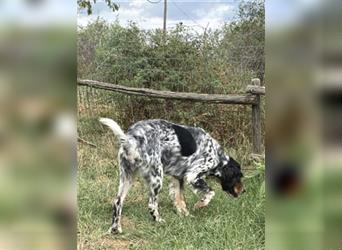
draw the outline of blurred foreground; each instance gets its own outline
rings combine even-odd
[[[342,21],[340,15],[342,8],[342,1],[268,1],[266,9],[266,38],[267,56],[266,60],[267,106],[267,140],[266,145],[268,196],[266,236],[267,249],[342,249],[341,231],[342,227],[342,84],[342,42],[341,29]]]
[[[65,15],[71,11],[75,13],[76,9],[62,1],[0,1],[0,162],[0,249],[66,249],[75,248],[76,231],[75,220],[76,196],[76,188],[75,177],[76,173],[75,122],[76,90],[75,86],[76,68],[75,25],[70,16]],[[63,10],[64,5],[68,10]]]

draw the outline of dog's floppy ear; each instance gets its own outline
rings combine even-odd
[[[232,167],[235,167],[241,170],[241,165],[231,157],[229,157],[229,160],[228,165]]]
[[[196,141],[195,140],[190,132],[185,128],[174,124],[172,127],[174,129],[181,147],[181,154],[184,156],[189,156],[193,154],[197,149]]]
[[[233,168],[238,169],[239,174],[240,172],[240,177],[244,177],[243,173],[241,171],[241,167],[240,163],[238,163],[235,159],[234,160],[231,156],[228,163],[229,166]]]

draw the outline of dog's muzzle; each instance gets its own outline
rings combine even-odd
[[[235,184],[235,185],[233,189],[234,191],[232,195],[235,197],[237,197],[246,192],[246,191],[243,186],[242,183],[239,183]]]

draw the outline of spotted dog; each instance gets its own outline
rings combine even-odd
[[[170,191],[175,207],[180,214],[189,215],[186,205],[183,192],[185,183],[189,184],[195,193],[202,197],[195,205],[195,209],[207,206],[215,194],[205,181],[205,176],[214,176],[221,184],[223,190],[235,197],[241,194],[244,190],[241,180],[243,176],[240,166],[233,158],[225,154],[220,144],[201,128],[180,125],[164,120],[147,120],[138,122],[131,126],[125,134],[116,121],[106,118],[100,118],[100,122],[108,126],[120,140],[120,147],[118,155],[120,174],[120,180],[118,193],[113,205],[112,225],[109,232],[122,232],[120,221],[123,203],[129,189],[132,184],[135,173],[139,172],[149,186],[149,200],[148,205],[150,213],[155,221],[159,222],[163,221],[158,211],[158,204],[157,197],[162,187],[163,177],[164,174],[171,176]]]

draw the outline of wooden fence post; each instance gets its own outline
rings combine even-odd
[[[261,129],[261,111],[260,96],[259,94],[255,94],[256,99],[256,103],[252,105],[252,139],[253,149],[253,153],[257,154],[261,154],[262,148]],[[256,78],[255,78],[253,79],[252,80],[252,85],[259,86],[260,86],[260,79]]]

